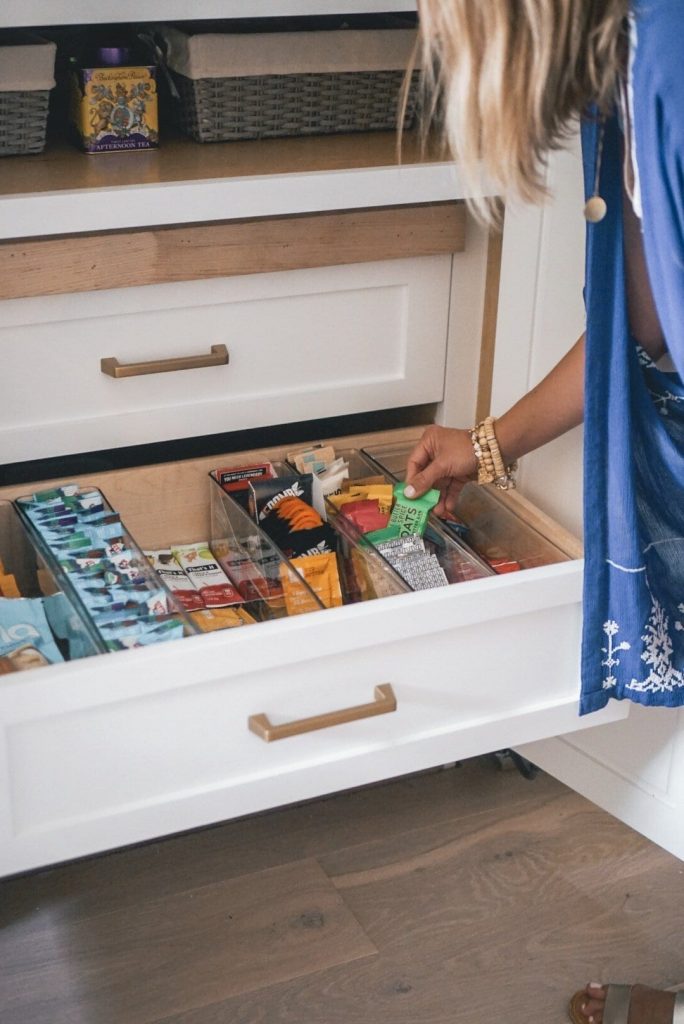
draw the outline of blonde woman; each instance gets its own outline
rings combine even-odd
[[[475,181],[482,164],[503,195],[543,202],[544,157],[579,119],[582,129],[587,201],[586,332],[547,378],[500,418],[469,429],[428,428],[409,460],[407,481],[417,495],[434,486],[442,492],[438,512],[452,512],[463,482],[478,477],[508,485],[513,461],[585,420],[585,571],[581,714],[599,709],[611,698],[672,707],[684,705],[684,169],[684,0],[419,0],[429,90],[443,109],[447,140],[465,176]],[[684,1024],[684,996],[644,988],[592,984],[573,997],[569,1016],[578,1024]]]

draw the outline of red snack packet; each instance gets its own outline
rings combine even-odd
[[[389,519],[388,515],[380,511],[378,501],[373,499],[364,499],[353,502],[349,502],[341,506],[340,514],[350,519],[363,534],[387,527]]]
[[[519,571],[521,570],[521,566],[517,561],[504,557],[500,558],[487,559],[492,569],[498,574],[504,574]]]

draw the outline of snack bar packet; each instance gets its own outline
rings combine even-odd
[[[386,528],[388,524],[388,513],[381,510],[378,501],[373,499],[365,499],[345,503],[340,510],[340,514],[351,520],[361,533],[367,533]]]
[[[191,611],[204,608],[203,598],[179,563],[170,549],[157,550],[144,552],[151,565],[185,610]]]
[[[275,478],[275,470],[270,462],[244,466],[228,467],[216,470],[211,474],[225,492],[229,494],[243,507],[247,510],[250,496],[249,485],[250,481]]]
[[[338,512],[346,504],[358,501],[359,497],[343,490],[341,492],[332,494],[327,496],[327,500]]]
[[[220,607],[242,603],[243,598],[225,574],[211,551],[207,541],[187,545],[175,546],[171,549],[174,557],[184,570],[188,578],[199,592],[205,607],[209,608]]]
[[[392,511],[393,499],[393,487],[391,483],[375,484],[359,484],[355,482],[351,482],[348,489],[348,494],[359,499],[372,500],[377,501],[380,511],[388,517]]]
[[[349,477],[349,464],[342,458],[338,458],[324,470],[317,474],[317,478],[321,485],[323,496],[328,497],[331,495],[341,493],[344,483]]]
[[[521,566],[519,562],[508,555],[500,548],[492,544],[488,544],[482,553],[484,558],[493,570],[498,574],[504,574],[521,570]]]
[[[405,483],[397,483],[394,488],[395,503],[390,518],[390,525],[397,525],[401,536],[413,534],[422,535],[427,525],[429,513],[437,504],[439,500],[439,491],[435,489],[429,490],[419,498],[413,499],[406,498],[404,494]]]
[[[328,553],[302,557],[293,560],[291,564],[306,581],[324,606],[328,608],[341,606],[343,602],[336,553]]]
[[[128,537],[118,513],[108,507],[101,493],[97,489],[82,490],[77,484],[69,484],[52,491],[41,492],[19,502],[21,508],[50,548],[86,606],[89,616],[102,635],[100,627],[106,624],[119,629],[109,649],[126,646],[123,628],[129,628],[131,637],[137,636],[136,623],[154,617],[168,616],[170,596],[160,581],[155,579],[147,562]],[[173,635],[172,631],[165,629],[156,634],[146,627],[145,632],[155,639]]]
[[[343,486],[343,491],[348,492],[353,488],[365,488],[373,486],[393,486],[389,484],[384,476],[378,474],[366,477],[353,479],[346,482]]]
[[[287,453],[287,461],[294,465],[300,474],[312,473],[318,475],[324,473],[336,460],[335,452],[333,447],[320,445],[298,452]]]
[[[282,589],[278,575],[280,560],[274,553],[263,556],[258,553],[251,557],[240,549],[231,547],[221,540],[215,546],[220,564],[239,592],[243,601],[250,602],[282,596]]]
[[[250,492],[249,511],[259,526],[280,501],[287,497],[297,497],[302,499],[305,503],[314,507],[325,522],[327,518],[322,485],[316,476],[310,473],[301,475],[280,476],[270,481],[254,482],[250,483]]]
[[[292,560],[291,564],[314,592],[322,604],[327,608],[339,606],[343,603],[336,555],[331,553],[300,557]],[[307,591],[294,585],[287,568],[283,565],[281,572],[287,615],[294,615],[313,610],[317,608]]]
[[[383,529],[375,530],[364,535],[364,541],[378,547],[382,544],[389,541],[400,538],[400,525],[391,523]]]
[[[191,617],[196,626],[203,632],[209,632],[251,624],[255,624],[257,620],[241,607],[229,607],[217,609],[205,609],[192,612]]]
[[[521,571],[521,564],[515,560],[509,558],[505,557],[500,557],[487,559],[488,563],[497,574],[505,574],[513,572]]]
[[[458,520],[451,519],[443,520],[443,525],[456,534],[460,538],[467,539],[471,529],[464,523]]]
[[[256,523],[261,526],[263,522],[274,508],[282,501],[287,498],[299,498],[307,505],[312,506],[313,490],[313,474],[305,474],[300,476],[296,475],[278,477],[271,480],[259,481],[251,481],[249,485],[250,493],[249,510]]]
[[[0,598],[0,655],[6,655],[18,645],[27,644],[37,648],[49,663],[61,662],[63,658],[55,642],[46,617],[42,598]]]
[[[21,595],[17,585],[15,577],[11,574],[6,574],[0,573],[0,597],[11,598],[20,598]]]
[[[86,631],[82,620],[64,593],[60,591],[43,598],[43,607],[52,632],[57,639],[65,645],[68,652],[68,659],[73,660],[94,653],[93,644]]]
[[[389,560],[396,558],[418,554],[428,554],[424,540],[421,536],[415,535],[409,535],[402,537],[397,535],[393,538],[389,538],[376,544],[377,549]]]
[[[11,673],[43,666],[51,664],[46,657],[34,646],[26,644],[19,644],[0,656],[0,675]]]
[[[128,622],[120,627],[103,627],[103,635],[107,649],[111,651],[147,646],[157,642],[182,638],[184,630],[183,622],[179,619],[170,616],[168,619],[156,619],[152,622]]]
[[[351,552],[351,564],[353,571],[353,578],[356,583],[360,600],[365,600],[369,598],[381,598],[396,593],[394,582],[389,576],[379,559],[369,558],[364,558],[360,550],[353,548]]]
[[[300,477],[285,477],[250,485],[253,497],[251,506],[260,526],[279,549],[289,558],[332,552],[336,549],[336,537],[334,532],[311,503],[313,480],[311,473]]]
[[[431,589],[448,585],[448,579],[436,556],[427,551],[422,537],[414,534],[377,544],[377,549],[403,578],[413,590]]]

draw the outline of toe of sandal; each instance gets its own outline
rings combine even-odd
[[[602,1015],[602,1024],[628,1024],[632,985],[611,984],[606,986],[606,997]],[[573,1024],[588,1024],[589,1019],[582,1011],[582,1005],[587,1002],[588,997],[586,990],[581,990],[573,995],[569,1005],[569,1017]],[[684,1024],[684,990],[676,994],[672,1020],[672,1024]]]
[[[632,985],[611,984],[606,986],[606,997],[602,1015],[602,1024],[628,1024],[629,1009]],[[573,1024],[588,1024],[589,1019],[582,1011],[582,1005],[587,1002],[588,998],[586,990],[581,990],[573,995],[569,1007],[569,1018]]]

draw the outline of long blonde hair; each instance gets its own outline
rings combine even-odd
[[[578,115],[593,101],[604,111],[610,106],[623,53],[625,20],[630,0],[419,0],[426,124],[438,117],[447,143],[467,185],[475,187],[483,170],[503,195],[515,194],[528,201],[540,201],[546,194],[544,179],[545,161],[549,151],[560,146]],[[495,216],[476,200],[475,207],[486,219]]]

